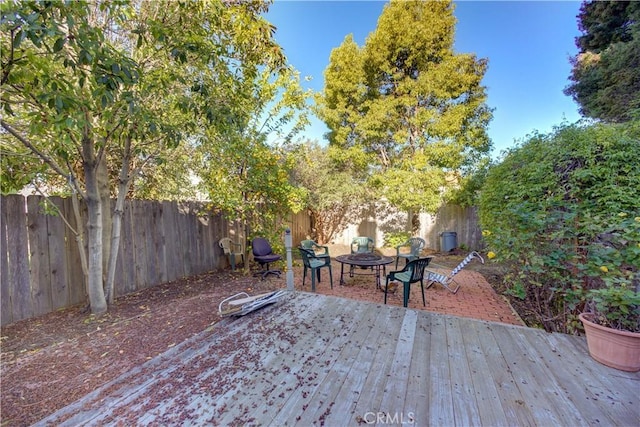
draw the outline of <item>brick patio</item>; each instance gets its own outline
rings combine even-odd
[[[473,262],[456,276],[456,280],[461,286],[457,293],[453,294],[437,284],[425,290],[426,308],[422,303],[419,284],[412,284],[408,308],[426,310],[431,312],[516,325],[524,325],[524,323],[514,311],[505,298],[497,294],[480,272],[473,271]],[[339,285],[341,264],[334,260],[332,264],[333,280],[333,290],[329,286],[328,269],[322,268],[322,281],[316,284],[316,293],[378,303],[384,302],[384,293],[376,289],[374,276],[357,276],[350,279],[345,272],[345,286]],[[294,265],[294,282],[296,290],[312,291],[310,277],[307,277],[304,288],[302,284],[302,268],[297,261]],[[391,305],[402,306],[402,288],[394,294],[390,294],[387,303]],[[285,274],[280,279],[270,276],[267,280],[272,281],[276,287],[286,287]],[[395,269],[394,263],[386,267],[387,272]],[[436,258],[433,262],[441,263],[441,259]],[[331,252],[332,258],[335,252]]]

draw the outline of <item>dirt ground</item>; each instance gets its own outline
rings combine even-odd
[[[27,426],[41,419],[190,337],[207,329],[219,321],[218,304],[226,297],[243,291],[252,295],[286,287],[285,274],[280,278],[272,276],[263,281],[238,271],[220,270],[157,286],[119,298],[106,315],[96,318],[83,311],[83,307],[75,307],[7,326],[1,330],[1,389],[0,426]],[[487,289],[478,289],[479,295],[472,285],[455,295],[435,286],[427,290],[428,305],[423,308],[418,286],[413,288],[409,307],[508,323],[523,324],[506,301],[483,280]],[[339,286],[340,264],[333,261],[333,290],[329,286],[325,270],[317,289],[318,293],[372,301],[381,304],[384,294],[376,290],[371,277],[355,277],[343,286]],[[465,294],[475,307],[479,299],[488,299],[486,317],[464,307]],[[499,277],[489,267],[470,265],[471,274],[482,274],[487,280],[495,282]],[[294,265],[294,282],[297,290],[310,291],[309,277],[304,289],[302,285],[302,268]],[[461,257],[452,256],[437,258],[439,264],[455,266]],[[389,304],[402,305],[401,295],[389,295]],[[468,276],[477,282],[478,276]]]

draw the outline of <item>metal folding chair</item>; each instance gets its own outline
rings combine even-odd
[[[439,272],[433,271],[428,269],[427,282],[427,289],[435,283],[439,283],[446,289],[454,294],[459,290],[460,286],[453,278],[474,258],[478,258],[482,264],[484,264],[484,260],[479,253],[474,251],[472,252],[465,258],[448,274],[442,274]]]

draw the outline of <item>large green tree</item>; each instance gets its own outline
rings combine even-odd
[[[624,122],[638,117],[640,108],[640,1],[586,1],[582,4],[578,18],[578,24],[582,35],[576,38],[576,44],[580,52],[571,59],[572,67],[570,78],[572,82],[565,90],[565,94],[570,95],[579,104],[581,113],[585,116],[611,122]]]
[[[30,153],[36,164],[31,173],[42,175],[42,165],[69,183],[70,191],[84,200],[88,206],[86,283],[91,309],[95,314],[106,311],[105,287],[111,298],[124,199],[132,182],[152,162],[170,158],[172,151],[180,142],[197,140],[217,129],[223,131],[238,113],[237,106],[251,96],[249,84],[262,68],[277,69],[283,65],[284,56],[273,38],[274,28],[260,16],[269,6],[263,1],[226,2],[219,0],[203,2],[158,2],[141,0],[50,2],[13,0],[1,4],[2,100],[3,155]],[[109,197],[117,195],[116,209],[111,212]]]
[[[436,210],[442,199],[442,189],[450,179],[454,181],[489,152],[491,144],[485,130],[492,113],[485,103],[486,94],[481,82],[487,67],[487,61],[472,54],[455,53],[453,47],[455,23],[451,1],[428,2],[408,1],[391,1],[383,10],[375,31],[371,33],[362,47],[357,46],[350,34],[331,54],[330,63],[325,72],[325,88],[318,100],[318,113],[330,130],[328,137],[331,145],[342,150],[339,161],[369,178],[371,183],[394,205],[406,210]]]

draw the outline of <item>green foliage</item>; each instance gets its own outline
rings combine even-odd
[[[395,248],[399,245],[404,244],[411,237],[411,233],[407,232],[389,232],[384,234],[384,243],[385,247]]]
[[[487,174],[491,164],[489,158],[482,158],[474,167],[470,168],[462,175],[457,178],[458,185],[449,188],[445,195],[445,199],[448,203],[463,206],[463,207],[476,206],[478,202],[478,199],[485,182]]]
[[[594,314],[593,321],[601,325],[615,329],[633,332],[640,332],[640,293],[625,286],[614,286],[605,288],[592,290],[588,292],[588,311]]]
[[[331,53],[330,63],[325,72],[325,86],[323,94],[318,97],[318,114],[329,127],[328,137],[331,145],[342,152],[341,160],[351,164],[353,171],[369,179],[368,184],[394,205],[404,210],[420,210],[435,211],[442,201],[440,191],[452,176],[462,173],[482,159],[491,150],[486,128],[492,113],[485,103],[486,94],[481,82],[487,68],[487,61],[472,54],[456,54],[453,49],[455,19],[451,1],[426,2],[391,1],[383,10],[375,31],[370,34],[363,47],[359,47],[350,35]]]
[[[480,199],[480,218],[486,242],[508,268],[505,283],[512,294],[523,299],[542,325],[549,330],[570,331],[577,315],[585,307],[590,289],[637,286],[640,262],[640,173],[640,153],[637,148],[640,137],[640,122],[632,122],[622,125],[566,125],[547,135],[533,135],[522,145],[509,151],[501,163],[490,169]]]
[[[327,243],[335,236],[346,228],[350,221],[355,220],[349,214],[358,214],[358,208],[369,198],[370,194],[358,178],[358,174],[351,169],[348,163],[344,163],[332,155],[342,152],[331,147],[322,147],[314,142],[308,142],[297,147],[291,154],[296,160],[291,177],[294,184],[305,191],[305,207],[310,214],[312,234],[310,237],[320,243]]]
[[[631,120],[640,114],[640,3],[635,1],[585,1],[582,5],[579,16],[579,25],[582,35],[575,40],[580,53],[570,60],[573,68],[570,78],[572,82],[565,90],[565,94],[570,95],[580,105],[581,113],[587,117],[596,118],[611,122],[622,122]]]
[[[304,206],[305,190],[292,184],[289,178],[297,161],[289,148],[292,138],[308,124],[306,102],[310,94],[301,90],[298,72],[288,67],[283,67],[276,71],[262,70],[253,81],[246,81],[252,95],[242,105],[235,120],[227,124],[223,131],[215,128],[204,137],[199,148],[202,154],[200,166],[197,171],[202,181],[200,186],[209,197],[213,208],[222,210],[230,218],[240,220],[244,226],[247,236],[278,237],[274,242],[281,242],[282,221],[289,212],[299,212]],[[271,144],[268,139],[276,139]]]

